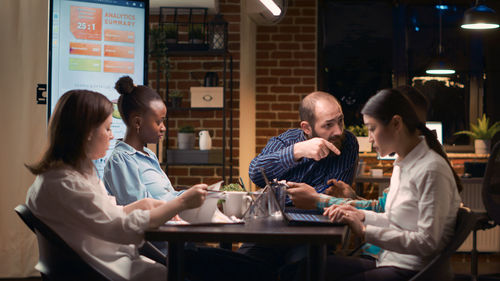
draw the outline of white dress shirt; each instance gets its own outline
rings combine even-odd
[[[144,230],[148,228],[150,211],[140,210],[135,210],[127,214],[123,211],[123,207],[117,205],[114,197],[108,195],[103,183],[94,175],[88,178],[70,168],[52,169],[38,176],[28,191],[26,203],[32,212],[58,234],[73,249],[87,262],[100,270],[111,280],[165,280],[167,271],[165,266],[139,255],[138,246],[142,244]]]
[[[392,266],[412,270],[421,270],[449,241],[454,232],[457,212],[461,201],[451,169],[446,161],[438,154],[429,148],[423,139],[404,159],[395,159],[394,168],[390,183],[390,187],[385,208],[385,213],[377,213],[370,211],[365,211],[366,241],[380,247],[384,250],[376,266]]]

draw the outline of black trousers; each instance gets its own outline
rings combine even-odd
[[[326,277],[327,281],[335,280],[362,281],[368,280],[373,281],[391,281],[408,280],[415,275],[417,271],[408,270],[390,266],[382,267],[376,267],[376,263],[374,259],[369,259],[357,257],[333,256],[327,256]]]

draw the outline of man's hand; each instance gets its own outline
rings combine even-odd
[[[330,196],[331,196],[339,198],[344,198],[357,199],[358,197],[357,195],[350,185],[347,184],[342,181],[338,181],[335,179],[331,179],[327,181],[327,185],[331,186],[330,187],[326,189],[324,193]]]
[[[336,154],[336,155],[340,155],[340,150],[334,145],[330,142],[322,138],[317,137],[308,140],[296,143],[294,146],[293,152],[295,161],[299,161],[302,158],[310,158],[316,161],[318,161],[328,156],[332,152]]]
[[[297,208],[306,209],[315,209],[317,205],[319,199],[319,195],[313,187],[304,183],[286,182],[289,187],[287,190],[288,195],[294,204]]]

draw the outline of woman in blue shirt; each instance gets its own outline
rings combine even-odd
[[[120,94],[118,101],[118,108],[121,116],[127,127],[125,138],[117,143],[105,166],[103,180],[108,192],[115,196],[118,204],[128,204],[144,198],[153,198],[165,201],[172,200],[181,193],[174,190],[169,179],[160,166],[158,159],[152,151],[145,147],[147,143],[157,143],[166,130],[164,123],[167,111],[162,99],[154,90],[145,86],[135,86],[131,78],[126,76],[119,79],[116,83],[115,88]],[[196,247],[189,244],[187,264],[191,273],[203,280],[273,280],[274,276],[272,272],[268,271],[267,265],[244,255],[221,249],[208,247]],[[166,244],[157,242],[153,244],[166,254]],[[221,267],[212,265],[231,264],[231,267]]]
[[[143,198],[153,198],[165,201],[170,201],[178,195],[167,176],[163,171],[155,154],[145,146],[149,143],[157,143],[163,135],[166,129],[164,124],[167,110],[159,94],[147,86],[134,86],[132,79],[125,75],[117,81],[115,88],[120,94],[118,101],[118,107],[121,117],[126,125],[127,130],[123,141],[118,141],[110,157],[105,166],[103,180],[108,192],[115,196],[118,204],[125,205]]]

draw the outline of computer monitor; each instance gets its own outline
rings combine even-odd
[[[127,75],[131,77],[136,84],[147,84],[147,39],[149,8],[149,0],[50,0],[48,92],[48,119],[52,113],[59,98],[66,92],[73,89],[85,89],[102,93],[115,104],[119,96],[114,87],[115,82],[122,76]],[[115,140],[124,136],[126,127],[118,114],[113,114],[112,131],[115,138],[111,143],[106,157],[95,162],[98,171],[102,171],[105,160],[114,147]]]
[[[434,132],[435,132],[437,138],[441,145],[442,143],[443,145],[442,126],[442,122],[434,121],[427,121],[426,123],[426,127],[430,130]],[[377,155],[377,159],[380,160],[395,160],[397,155],[381,157],[378,153]]]

